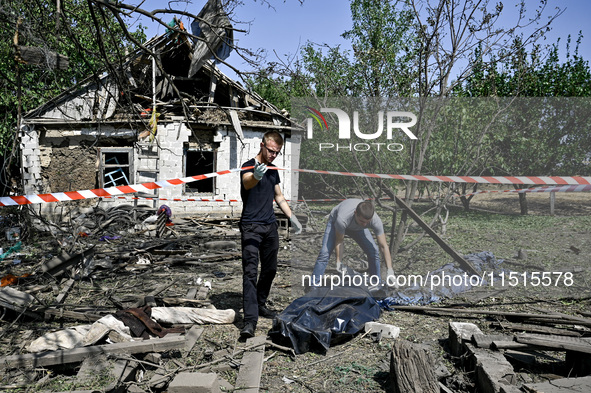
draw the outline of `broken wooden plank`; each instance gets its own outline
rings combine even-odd
[[[96,321],[104,316],[104,315],[95,314],[87,312],[81,312],[64,310],[62,309],[51,308],[43,310],[47,319],[50,316],[58,317],[60,319],[68,319],[88,322],[92,322]]]
[[[238,113],[234,110],[229,110],[230,116],[231,121],[234,129],[236,132],[240,141],[244,141],[244,136],[242,128],[240,121],[238,117]]]
[[[190,287],[185,296],[186,299],[195,299],[196,297],[197,292],[197,288],[193,287],[191,289]]]
[[[506,359],[502,353],[474,347],[474,346],[468,343],[466,345],[470,359],[471,371],[475,371],[476,379],[477,391],[484,393],[496,393],[500,392],[502,387],[507,387],[511,386],[517,382],[517,377],[511,364]]]
[[[548,382],[528,384],[523,385],[523,390],[530,393],[586,393],[591,391],[591,376],[587,376],[585,377],[556,379]]]
[[[0,290],[0,306],[23,314],[24,315],[37,319],[41,319],[41,317],[37,314],[26,309],[31,306],[31,305],[35,299],[32,295],[15,289],[10,287],[5,287]]]
[[[494,322],[490,325],[496,328],[514,330],[525,332],[538,333],[553,334],[576,337],[580,337],[582,335],[577,332],[569,330],[538,325],[532,324],[517,323],[507,322]]]
[[[424,392],[425,393],[439,393],[440,389],[437,378],[434,372],[435,364],[433,357],[429,351],[406,340],[398,340],[393,343],[390,362],[390,379],[395,392],[402,393]]]
[[[64,350],[50,351],[46,352],[16,355],[12,355],[0,358],[0,362],[5,368],[36,367],[50,366],[50,365],[74,363],[83,361],[87,357],[99,354],[118,354],[123,353],[130,354],[150,352],[157,352],[183,348],[185,344],[185,337],[169,335],[163,338],[154,338],[147,340],[93,346]]]
[[[48,274],[54,277],[59,276],[64,273],[69,269],[83,261],[92,254],[94,250],[94,245],[83,252],[72,255],[68,253],[64,252],[47,262],[42,265],[41,269],[43,273]]]
[[[472,264],[460,255],[444,240],[409,206],[401,199],[395,195],[395,202],[408,213],[419,226],[433,238],[440,247],[454,259],[468,273],[479,276],[480,274],[472,265]]]
[[[579,320],[581,319],[576,317],[571,319],[569,316],[558,317],[555,315],[537,314],[525,313],[509,312],[489,310],[482,310],[459,308],[431,307],[426,306],[392,306],[393,309],[403,311],[416,311],[435,314],[436,315],[456,314],[478,314],[502,316],[506,318],[537,320],[544,322],[549,322],[563,324],[572,324],[588,326],[587,323],[591,323],[591,319],[587,322]]]
[[[591,344],[587,341],[580,338],[564,336],[558,336],[554,335],[550,336],[534,335],[530,334],[516,335],[515,340],[519,343],[538,346],[541,347],[559,351],[566,350],[584,353],[591,354]]]
[[[73,287],[75,282],[75,280],[71,278],[65,283],[61,293],[56,297],[56,303],[59,304],[63,303],[69,292]]]
[[[195,325],[186,333],[185,344],[184,349],[187,354],[190,353],[199,338],[200,338],[204,331],[204,329],[199,327]]]
[[[491,349],[493,342],[497,341],[513,341],[513,336],[501,335],[493,335],[477,334],[472,335],[472,343],[479,348]]]
[[[263,362],[266,337],[264,336],[257,336],[249,339],[246,342],[247,346],[256,346],[243,355],[238,375],[236,379],[235,389],[241,392],[248,393],[255,393],[259,392]]]
[[[475,324],[471,323],[455,322],[451,321],[448,326],[449,332],[450,349],[453,356],[460,357],[465,353],[466,349],[465,342],[471,342],[474,335],[483,335],[482,331]]]

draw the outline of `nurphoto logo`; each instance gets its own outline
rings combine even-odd
[[[329,131],[329,126],[323,113],[333,113],[336,117],[338,121],[338,140],[350,140],[352,136],[351,127],[355,137],[366,141],[375,140],[382,137],[384,132],[384,116],[386,119],[386,139],[389,141],[393,139],[395,130],[401,130],[409,139],[414,140],[419,138],[409,129],[417,123],[417,118],[412,112],[396,111],[377,111],[377,131],[368,133],[361,131],[359,124],[359,111],[353,111],[353,117],[352,128],[349,114],[344,110],[337,108],[321,108],[318,110],[308,106],[305,107],[311,117],[307,117],[307,138],[311,141],[314,137],[314,119],[322,131]],[[338,143],[323,142],[319,144],[319,151],[330,150],[368,151],[372,149],[380,150],[384,148],[390,151],[402,151],[405,147],[399,143],[378,143],[378,142],[366,143],[344,144]]]

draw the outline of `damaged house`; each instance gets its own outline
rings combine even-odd
[[[264,131],[278,130],[285,139],[282,154],[275,161],[276,165],[287,169],[298,166],[302,130],[292,125],[286,111],[282,111],[222,73],[216,66],[213,58],[224,59],[229,55],[232,39],[231,24],[215,0],[210,0],[191,25],[191,32],[202,39],[196,40],[184,33],[184,25],[175,19],[175,28],[143,44],[147,49],[129,57],[123,68],[115,74],[104,74],[99,78],[90,79],[30,112],[24,117],[20,132],[24,194],[39,194],[96,189],[174,179],[238,168],[244,162],[257,154]],[[177,216],[193,212],[236,215],[241,211],[238,172],[131,195],[133,203],[155,207],[166,203]],[[297,199],[297,174],[287,170],[282,176],[283,192],[287,199]],[[48,203],[34,206],[44,214],[56,213],[64,204]],[[102,198],[105,204],[130,204],[123,198]],[[88,200],[87,204],[92,205],[97,201]]]

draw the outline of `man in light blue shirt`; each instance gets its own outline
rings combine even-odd
[[[376,213],[372,202],[359,199],[348,199],[333,208],[329,216],[320,251],[313,270],[313,282],[315,286],[320,285],[322,276],[324,273],[333,250],[335,250],[337,270],[341,271],[342,248],[345,235],[349,236],[355,240],[367,255],[369,267],[368,275],[380,277],[380,250],[386,262],[388,276],[394,276],[391,256],[384,231],[382,221]],[[374,231],[378,244],[377,246],[369,230]]]

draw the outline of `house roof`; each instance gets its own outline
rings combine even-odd
[[[158,122],[177,121],[181,118],[193,124],[214,125],[232,124],[237,129],[241,125],[290,130],[300,129],[292,126],[287,111],[279,109],[222,72],[211,59],[211,51],[203,54],[207,59],[198,61],[193,56],[198,50],[180,23],[174,29],[154,38],[143,44],[150,52],[141,49],[129,56],[125,64],[112,74],[106,73],[99,77],[90,77],[81,83],[29,112],[24,117],[25,123],[33,124],[96,123],[148,123],[154,109],[159,115]],[[195,63],[199,67],[195,72]]]

